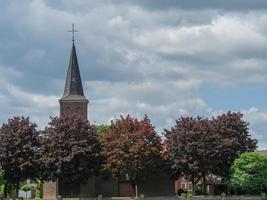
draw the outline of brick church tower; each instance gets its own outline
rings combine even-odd
[[[64,93],[62,97],[59,101],[60,105],[60,115],[69,115],[74,114],[74,113],[79,115],[86,119],[87,119],[87,109],[88,101],[84,95],[82,83],[79,68],[76,51],[75,46],[73,41],[69,63],[67,75],[65,85]]]
[[[81,116],[82,118],[87,119],[87,110],[88,102],[89,102],[84,95],[82,83],[79,68],[76,51],[74,42],[74,38],[73,40],[72,47],[70,57],[65,86],[63,95],[61,99],[59,99],[60,109],[60,116],[65,115],[70,115],[77,114]],[[46,199],[56,199],[59,194],[59,191],[62,189],[58,181],[54,182],[51,181],[49,182],[44,183],[43,188],[43,198]]]

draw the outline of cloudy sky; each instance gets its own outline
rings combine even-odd
[[[244,119],[250,123],[250,131],[253,137],[258,139],[260,149],[267,149],[267,0],[205,0],[201,1],[191,0],[156,0],[152,1],[142,0],[92,0],[88,1],[80,0],[59,1],[49,0],[0,0],[0,120],[1,124],[14,115],[27,115],[43,129],[51,116],[59,115],[58,100],[63,93],[64,85],[71,45],[71,34],[67,32],[73,22],[79,31],[76,35],[76,46],[85,93],[90,102],[89,107],[89,118],[92,123],[106,123],[122,114],[129,114],[139,118],[147,113],[159,132],[174,125],[174,120],[183,115],[211,117],[230,110],[244,112]]]

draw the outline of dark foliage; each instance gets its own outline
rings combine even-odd
[[[212,120],[212,123],[215,131],[216,139],[216,144],[214,150],[213,148],[214,154],[212,158],[214,165],[212,172],[217,175],[221,176],[224,179],[228,179],[231,173],[231,166],[233,165],[234,161],[241,153],[253,151],[257,148],[257,140],[251,138],[248,127],[249,124],[243,120],[243,115],[240,113],[228,112],[228,113],[220,115]]]
[[[168,158],[171,162],[172,171],[177,178],[182,175],[190,179],[193,183],[193,192],[194,190],[195,181],[200,180],[198,179],[207,175],[212,167],[212,162],[210,159],[212,155],[213,151],[209,151],[213,148],[214,142],[213,143],[214,137],[212,133],[212,127],[208,119],[197,118],[187,117],[182,117],[176,121],[176,125],[170,130],[165,130],[165,134],[168,153]]]
[[[231,167],[234,161],[242,152],[251,151],[256,150],[256,140],[251,139],[248,130],[248,124],[242,118],[242,114],[228,112],[227,114],[223,114],[211,120],[205,119],[199,117],[195,118],[189,117],[182,117],[176,121],[176,125],[169,130],[165,130],[165,133],[168,156],[174,176],[178,177],[180,176],[184,176],[190,179],[193,183],[193,191],[194,189],[195,181],[202,178],[203,188],[206,186],[206,175],[213,174],[222,177],[224,180],[229,178]]]
[[[100,146],[95,126],[91,125],[88,121],[83,119],[77,115],[73,115],[51,118],[48,128],[47,126],[44,131],[43,154],[42,160],[43,164],[43,174],[42,179],[55,181],[58,178],[65,183],[80,183],[85,181],[91,176],[96,174],[99,168],[100,152]]]
[[[38,131],[36,129],[36,124],[29,121],[29,118],[21,117],[15,117],[8,120],[8,122],[3,124],[0,131],[0,158],[1,166],[4,171],[4,179],[11,184],[15,185],[18,188],[20,182],[24,181],[27,179],[35,180],[39,176],[40,166],[39,161],[40,155],[40,144]]]
[[[196,188],[195,193],[195,195],[207,195],[207,194],[204,188],[202,187],[198,187],[200,188]]]
[[[180,196],[184,193],[186,194],[187,192],[185,189],[181,188],[180,187],[177,191],[177,195]]]

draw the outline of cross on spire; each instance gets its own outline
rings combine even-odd
[[[74,44],[74,33],[79,31],[74,29],[74,24],[72,24],[72,30],[68,30],[68,32],[72,32],[72,41]]]

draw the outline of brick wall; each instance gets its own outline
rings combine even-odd
[[[79,115],[85,119],[87,119],[87,102],[73,102],[61,101],[60,104],[60,115],[64,114],[67,115],[71,115],[75,113],[79,114]]]

